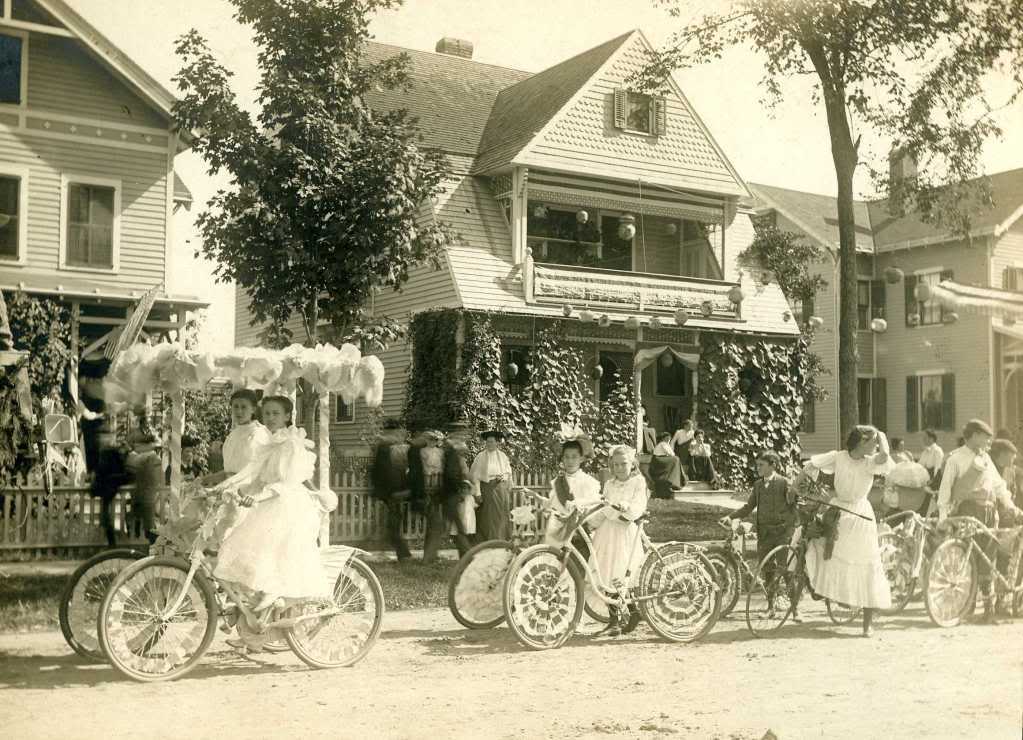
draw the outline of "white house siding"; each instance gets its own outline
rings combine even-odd
[[[955,430],[939,430],[939,443],[947,450],[952,448],[965,422],[974,416],[991,421],[991,407],[989,353],[989,319],[982,315],[960,310],[958,323],[907,327],[905,321],[905,288],[902,282],[887,286],[888,331],[876,337],[879,376],[887,378],[887,389],[889,436],[906,437],[906,377],[921,372],[955,373]],[[880,275],[889,266],[899,267],[907,274],[938,269],[953,270],[953,280],[964,283],[983,284],[988,282],[985,246],[982,242],[972,247],[962,241],[880,254],[877,258],[877,270]],[[920,452],[921,434],[911,433],[906,446],[913,452]]]
[[[738,196],[745,195],[745,188],[736,178],[712,139],[687,102],[672,91],[666,91],[666,133],[656,137],[620,131],[613,126],[613,90],[625,86],[625,79],[645,66],[647,45],[639,34],[635,34],[613,56],[574,104],[559,113],[545,129],[543,135],[532,143],[516,161],[526,165],[612,178],[644,181],[710,193]]]
[[[27,105],[30,110],[46,110],[70,116],[109,121],[167,130],[168,122],[129,88],[94,60],[77,40],[32,33],[28,45],[28,68]]]
[[[59,283],[69,290],[145,290],[165,279],[165,239],[167,211],[167,151],[146,151],[108,146],[99,143],[41,137],[23,129],[0,125],[0,162],[28,166],[28,223],[26,265],[18,267],[0,264],[6,282],[25,282],[28,287],[54,289]],[[121,181],[119,269],[116,273],[101,272],[89,273],[59,269],[61,201],[61,174],[85,175]]]
[[[815,264],[811,270],[822,277],[826,284],[815,297],[813,312],[824,321],[822,328],[815,333],[809,349],[820,357],[823,364],[830,372],[818,376],[817,383],[827,394],[827,399],[815,402],[814,421],[814,432],[799,434],[803,455],[810,455],[834,449],[839,439],[839,427],[837,356],[837,332],[838,320],[834,274],[834,265],[829,256],[823,261]],[[779,214],[779,223],[784,218]]]
[[[991,263],[990,286],[999,288],[1003,287],[1003,273],[1007,266],[1023,270],[1023,221],[1017,221],[1011,228],[995,240]]]

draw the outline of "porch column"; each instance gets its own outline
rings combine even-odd
[[[643,420],[641,411],[642,407],[641,397],[642,383],[642,369],[635,368],[634,364],[634,384],[635,406],[635,433],[636,449],[638,454],[642,452],[643,444]]]
[[[324,389],[319,389],[318,408],[319,412],[318,427],[319,487],[321,491],[330,490],[330,461],[329,456],[330,438],[330,394]],[[320,549],[330,547],[330,515],[326,514],[321,519],[319,537]]]

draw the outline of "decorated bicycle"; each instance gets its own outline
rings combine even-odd
[[[753,523],[732,518],[728,524],[720,524],[728,531],[728,536],[723,546],[715,546],[707,549],[705,555],[714,566],[717,573],[722,592],[720,618],[730,614],[738,602],[741,595],[747,592],[754,579],[757,561],[746,556],[749,541],[755,538]]]
[[[378,404],[382,394],[383,367],[377,358],[363,355],[351,344],[338,348],[327,345],[307,348],[296,345],[281,351],[246,348],[224,355],[188,351],[177,344],[164,344],[155,346],[137,345],[119,355],[106,380],[108,398],[113,402],[136,402],[150,391],[160,389],[172,398],[170,441],[171,471],[171,496],[180,511],[187,510],[189,498],[181,498],[181,435],[184,423],[182,393],[185,388],[200,388],[213,377],[225,377],[237,385],[264,389],[268,393],[293,394],[298,379],[306,379],[318,392],[320,400],[319,492],[328,492],[329,470],[329,393],[334,392],[349,400],[361,395],[370,406]],[[335,606],[330,609],[319,608],[321,621],[340,625],[341,611],[351,611],[352,604],[358,604],[358,611],[375,614],[364,642],[371,645],[378,631],[383,605],[375,578],[351,548],[331,548],[323,554],[341,568],[333,592]],[[156,680],[177,676],[194,666],[207,644],[193,661],[171,661],[152,673],[132,667],[130,659],[116,667],[141,680]],[[152,600],[150,611],[166,622],[173,616],[168,608],[194,602],[184,596],[167,601],[167,594],[147,587],[139,597]],[[188,588],[198,588],[200,596],[217,589],[203,589],[203,566],[194,556],[197,541],[206,546],[205,536],[196,536],[190,548],[179,547],[176,554],[190,553],[184,572],[194,571]],[[365,652],[332,653],[327,660],[307,648],[305,656],[323,664],[338,665],[363,656]],[[95,600],[80,599],[70,610],[96,610]],[[105,620],[101,614],[97,624],[101,649],[110,645],[104,634]],[[325,517],[320,526],[320,543],[326,546],[330,537]],[[135,641],[129,644],[150,654],[153,646]],[[159,583],[167,587],[175,582],[173,576],[161,577]],[[106,581],[123,562],[106,567]],[[129,581],[119,576],[107,596],[113,597],[113,588]],[[352,584],[356,584],[362,596],[351,599]],[[219,608],[208,613],[214,628]],[[202,525],[216,529],[215,517]],[[135,572],[153,559],[137,562]],[[82,624],[80,615],[67,621]],[[257,626],[257,630],[269,624],[265,618]],[[287,611],[297,608],[295,604],[284,604]]]
[[[586,584],[601,602],[626,615],[635,608],[660,637],[679,642],[695,641],[708,633],[717,620],[721,598],[713,567],[699,547],[688,543],[671,542],[656,546],[650,542],[643,529],[647,514],[636,520],[638,537],[644,552],[636,577],[630,572],[619,583],[607,583],[581,552],[578,541],[590,552],[594,550],[592,538],[584,525],[589,519],[603,514],[607,501],[603,501],[563,517],[555,511],[550,514],[562,520],[566,544],[562,546],[540,544],[522,550],[512,562],[505,580],[503,605],[506,620],[520,642],[527,647],[539,650],[560,647],[572,636],[584,610]]]

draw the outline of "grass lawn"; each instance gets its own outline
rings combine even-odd
[[[2,575],[3,567],[0,563],[0,631],[54,630],[59,628],[57,613],[59,598],[66,580],[64,575]],[[372,562],[371,566],[381,582],[387,609],[392,611],[447,606],[447,579],[455,561],[441,561],[430,565],[414,560],[400,564],[393,562]],[[683,502],[651,500],[649,507],[651,518],[646,531],[655,543],[672,540],[689,541],[721,539],[722,531],[715,522],[727,511],[719,507]]]

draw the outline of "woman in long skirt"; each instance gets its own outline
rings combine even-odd
[[[831,553],[826,553],[826,541],[821,537],[812,541],[807,551],[806,566],[811,586],[816,594],[840,603],[863,608],[863,635],[868,638],[872,633],[873,610],[889,608],[891,604],[890,589],[881,561],[876,522],[868,497],[875,475],[885,475],[894,467],[885,435],[874,427],[860,425],[849,433],[845,449],[812,456],[800,476],[816,479],[818,472],[834,473],[835,495],[830,502],[848,511],[840,511]]]
[[[481,501],[476,518],[478,536],[480,541],[495,540],[510,540],[513,533],[510,515],[512,501],[511,496],[511,468],[509,458],[499,447],[505,438],[504,432],[496,430],[490,430],[482,433],[481,437],[485,444],[485,449],[476,455],[470,470],[471,479],[479,494]]]

